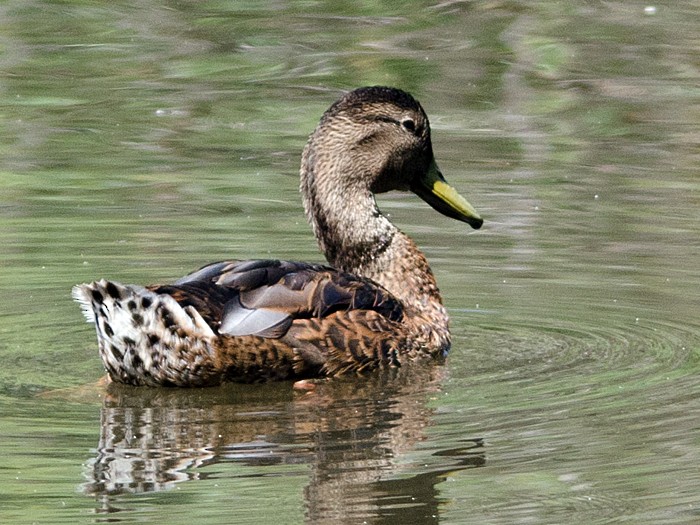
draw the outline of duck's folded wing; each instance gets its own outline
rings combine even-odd
[[[387,290],[370,280],[320,265],[306,263],[272,260],[255,260],[251,261],[226,261],[208,265],[182,278],[171,285],[150,287],[157,293],[167,293],[183,306],[193,306],[211,327],[221,335],[238,336],[253,335],[268,338],[282,338],[296,319],[323,319],[336,312],[359,310],[375,312],[390,321],[400,321],[403,316],[403,307]]]

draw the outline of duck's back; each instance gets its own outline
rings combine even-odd
[[[320,265],[274,260],[226,261],[208,265],[169,285],[143,287],[102,281],[75,287],[74,296],[82,305],[87,319],[96,325],[101,355],[109,374],[117,381],[132,384],[197,386],[230,380],[249,381],[336,374],[397,364],[401,346],[401,322],[404,316],[403,307],[388,291],[370,280]]]

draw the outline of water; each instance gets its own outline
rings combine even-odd
[[[693,2],[480,2],[331,4],[177,3],[6,2],[2,8],[0,196],[0,519],[3,523],[190,522],[211,523],[694,523],[700,519],[699,428],[700,308],[698,141],[697,9]],[[321,261],[302,212],[297,189],[298,158],[308,133],[341,90],[379,82],[414,92],[432,118],[435,153],[445,175],[477,208],[488,222],[478,233],[440,216],[411,195],[383,195],[379,205],[426,250],[451,313],[455,345],[446,366],[416,366],[392,375],[330,382],[311,394],[293,392],[289,383],[179,391],[96,386],[102,372],[93,334],[68,296],[72,284],[105,276],[137,284],[172,280],[204,263],[224,258],[271,257]]]

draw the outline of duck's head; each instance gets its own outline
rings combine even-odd
[[[394,88],[382,87],[363,87],[347,93],[327,110],[306,146],[302,161],[302,188],[308,211],[318,206],[324,195],[345,195],[348,199],[347,206],[352,206],[353,196],[397,190],[412,191],[442,214],[467,223],[478,230],[484,222],[473,207],[446,182],[435,161],[432,148],[428,118],[419,103],[408,93]],[[338,202],[332,202],[330,206],[343,206]]]

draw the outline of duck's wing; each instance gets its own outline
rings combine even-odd
[[[210,264],[180,279],[173,284],[148,287],[155,293],[171,295],[182,307],[193,306],[214,331],[223,336],[254,336],[276,339],[283,338],[296,320],[314,319],[323,320],[338,312],[363,311],[374,312],[374,316],[391,323],[401,321],[404,314],[402,304],[384,288],[370,280],[321,265],[275,260],[252,260],[248,261],[227,261]]]

